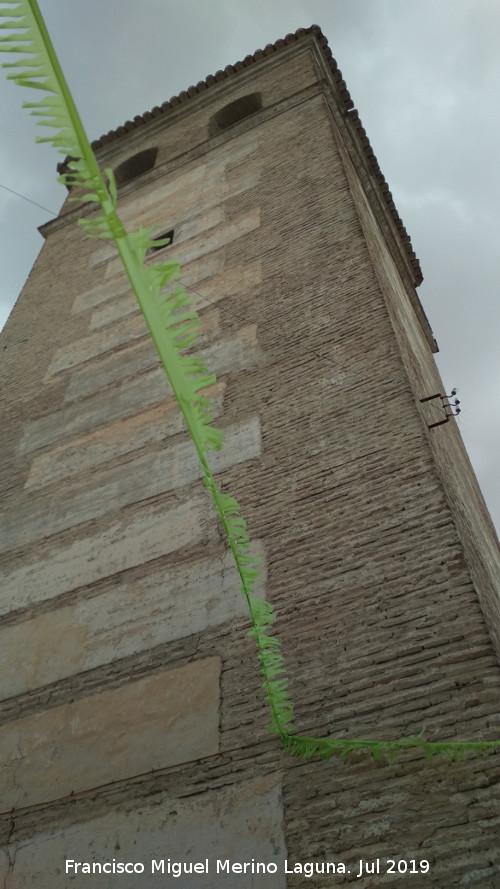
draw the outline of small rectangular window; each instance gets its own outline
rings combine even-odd
[[[153,245],[148,250],[148,256],[159,250],[161,250],[169,246],[173,243],[174,235],[174,230],[173,229],[161,233],[152,238]],[[161,242],[156,245],[155,246],[155,242]]]

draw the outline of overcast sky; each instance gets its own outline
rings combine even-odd
[[[500,3],[494,0],[265,0],[108,0],[38,0],[90,139],[96,138],[218,70],[301,27],[319,23],[339,65],[422,266],[425,281],[418,290],[440,348],[437,360],[447,391],[457,386],[462,409],[459,425],[493,519],[500,528],[500,474],[497,467],[500,436],[500,351],[498,340],[500,313],[500,165],[499,161]],[[43,243],[36,229],[60,209],[66,190],[55,182],[55,166],[60,158],[52,147],[34,144],[35,122],[21,107],[22,99],[34,101],[32,92],[7,83],[4,70],[0,71],[0,183],[49,209],[41,209],[0,188],[0,328],[6,319]]]

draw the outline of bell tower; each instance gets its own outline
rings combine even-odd
[[[375,762],[365,753],[326,762],[291,758],[267,728],[269,718],[239,582],[200,477],[196,455],[113,246],[85,237],[75,223],[86,207],[66,201],[58,217],[41,227],[46,241],[2,334],[0,576],[0,880],[6,888],[150,887],[175,878],[177,889],[332,886],[351,881],[365,889],[399,874],[418,874],[426,889],[465,885],[498,886],[498,753],[457,763],[438,757],[428,764],[417,749],[403,751],[395,762]],[[390,740],[423,732],[428,740],[487,740],[500,738],[500,560],[497,540],[434,362],[436,343],[415,289],[422,280],[420,267],[337,65],[319,28],[315,25],[268,46],[94,142],[100,168],[113,167],[118,185],[118,209],[128,229],[154,225],[157,237],[169,240],[146,260],[175,256],[202,323],[197,346],[218,378],[209,392],[226,444],[211,462],[223,490],[237,497],[262,568],[257,592],[272,603],[301,735]]]

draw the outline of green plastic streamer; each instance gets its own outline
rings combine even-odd
[[[209,491],[232,552],[241,582],[241,591],[247,600],[252,628],[249,634],[255,639],[266,698],[271,714],[270,730],[281,737],[284,748],[295,756],[328,758],[366,749],[377,759],[391,759],[403,748],[420,747],[429,759],[435,754],[444,754],[455,759],[464,759],[469,750],[478,755],[500,747],[500,741],[482,742],[424,742],[421,735],[392,741],[310,738],[292,734],[293,707],[287,691],[287,680],[279,642],[269,631],[275,616],[270,604],[254,596],[254,586],[258,573],[258,560],[250,554],[247,530],[236,500],[218,489],[207,460],[207,454],[222,447],[223,433],[212,425],[209,400],[201,391],[215,382],[215,375],[209,373],[202,358],[182,354],[196,339],[199,320],[182,285],[166,295],[162,292],[166,284],[180,277],[179,266],[173,259],[157,265],[143,265],[148,248],[168,243],[152,239],[153,228],[141,228],[131,233],[126,231],[116,211],[117,191],[112,169],[105,169],[106,180],[100,172],[57,58],[36,0],[0,0],[0,51],[30,56],[2,64],[13,71],[6,76],[17,84],[49,93],[39,102],[22,103],[38,120],[38,124],[54,129],[54,134],[36,140],[50,142],[70,160],[68,168],[58,181],[72,187],[88,189],[82,196],[69,199],[95,203],[102,215],[82,218],[78,223],[89,237],[113,239],[187,426],[201,465],[204,483]]]

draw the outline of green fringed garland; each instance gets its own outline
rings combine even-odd
[[[204,483],[211,495],[232,552],[241,581],[241,591],[247,600],[252,628],[249,633],[256,642],[266,699],[271,713],[270,731],[280,736],[285,749],[295,756],[327,758],[367,750],[377,759],[392,760],[402,748],[420,748],[429,760],[438,753],[456,759],[464,759],[469,751],[476,755],[500,748],[500,741],[482,742],[423,742],[421,735],[393,741],[359,740],[303,737],[292,733],[293,705],[288,695],[286,675],[279,642],[269,631],[275,616],[270,604],[254,596],[254,586],[258,573],[258,560],[250,555],[247,531],[236,500],[218,490],[206,458],[207,452],[222,448],[222,432],[211,425],[210,401],[200,392],[215,383],[215,375],[209,373],[202,358],[179,354],[195,342],[199,321],[197,313],[191,310],[191,300],[180,285],[169,295],[161,293],[165,285],[179,277],[179,264],[173,260],[152,266],[143,266],[147,250],[161,243],[152,239],[152,227],[127,234],[116,211],[117,191],[112,169],[106,169],[107,185],[102,177],[59,64],[36,0],[0,0],[0,52],[27,54],[30,58],[2,64],[14,71],[6,76],[21,85],[50,93],[37,103],[23,103],[43,126],[53,127],[56,133],[36,140],[50,142],[64,155],[72,158],[68,171],[58,178],[62,184],[91,189],[80,197],[69,199],[100,204],[102,215],[78,220],[87,236],[114,240],[196,449],[203,473]]]

